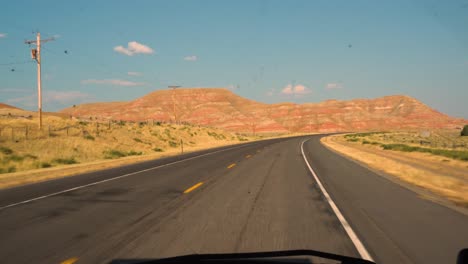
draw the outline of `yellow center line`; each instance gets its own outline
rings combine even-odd
[[[60,264],[73,264],[79,259],[75,257],[71,258],[70,258],[61,262]]]
[[[250,158],[252,156],[250,155],[246,155],[245,158]]]
[[[236,165],[236,163],[233,163],[231,164],[226,168],[230,169]]]
[[[200,182],[196,184],[189,188],[184,191],[184,194],[186,194],[194,190],[199,187],[204,183],[202,182]]]

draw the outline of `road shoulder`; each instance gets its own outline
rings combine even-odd
[[[349,143],[342,139],[342,135],[334,135],[321,138],[321,144],[330,150],[368,169],[385,178],[418,194],[420,198],[429,200],[450,208],[468,216],[468,185],[466,180],[456,175],[452,175],[435,170],[429,166],[425,166],[415,161],[422,156],[415,153],[404,153],[380,150],[375,147]]]

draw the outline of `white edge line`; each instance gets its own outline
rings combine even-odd
[[[340,222],[343,227],[361,256],[364,260],[374,261],[361,241],[351,227],[340,211],[335,203],[327,192],[316,174],[309,163],[305,155],[303,147],[305,142],[311,139],[306,139],[301,144],[301,149],[302,155],[307,166],[312,174],[314,178],[321,190],[327,201],[336,215]]]
[[[182,162],[217,153],[225,151],[239,148],[244,147],[250,144],[244,144],[246,145],[237,146],[233,147],[212,152],[207,153],[200,155],[173,162],[142,170],[126,174],[111,178],[75,187],[57,192],[37,197],[19,202],[0,207],[0,211],[1,210],[19,205],[28,203],[46,198],[57,195],[77,190],[92,186],[111,181],[127,177],[144,172],[168,166]]]

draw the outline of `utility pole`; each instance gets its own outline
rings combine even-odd
[[[177,123],[176,107],[175,100],[175,89],[181,87],[179,86],[168,86],[168,88],[172,88],[173,92],[172,93],[173,109],[174,118],[176,125]]]
[[[31,45],[31,44],[35,44],[37,48],[36,49],[32,49],[31,52],[32,59],[35,59],[37,63],[37,76],[38,96],[38,105],[39,125],[39,129],[43,130],[42,129],[42,101],[41,80],[41,42],[43,43],[48,42],[54,40],[54,38],[45,39],[41,40],[41,37],[39,32],[38,31],[36,38],[36,40],[26,40],[25,43]]]

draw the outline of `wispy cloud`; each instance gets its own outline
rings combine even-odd
[[[131,41],[133,42],[128,42],[127,48],[120,45],[115,47],[114,46],[114,51],[125,55],[132,56],[136,54],[153,54],[154,50],[148,46],[137,42],[135,41]]]
[[[311,90],[305,86],[301,84],[295,85],[288,84],[288,85],[284,87],[281,91],[281,94],[286,95],[302,95],[307,94],[311,92]]]
[[[81,83],[84,84],[102,84],[106,85],[123,86],[142,86],[146,84],[147,83],[139,82],[134,82],[125,80],[115,79],[89,79],[85,80],[82,80]]]
[[[198,57],[195,55],[190,55],[192,56],[188,56],[184,57],[184,60],[187,61],[197,61]]]
[[[1,88],[0,91],[0,93],[19,93],[30,92],[34,90],[32,89],[16,88]]]
[[[327,83],[326,85],[326,89],[339,89],[343,88],[343,84],[338,82],[334,82],[330,83]]]
[[[0,33],[0,38],[6,38],[7,37],[7,33]]]
[[[238,85],[231,84],[226,87],[228,90],[235,91],[240,89],[240,86]]]
[[[126,73],[130,76],[140,76],[144,75],[140,72],[133,72],[131,71]]]
[[[45,94],[44,98],[44,102],[47,103],[54,103],[54,102],[62,104],[67,104],[72,102],[76,102],[91,98],[92,97],[88,94],[78,91],[47,91]]]
[[[43,101],[45,108],[50,109],[55,109],[73,104],[77,104],[87,100],[92,99],[92,95],[78,91],[60,91],[50,90],[44,92],[43,97]],[[37,94],[30,94],[32,95],[21,97],[9,99],[5,101],[10,104],[24,108],[32,108],[37,106]]]

